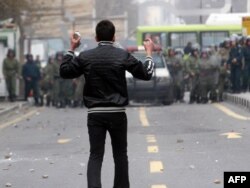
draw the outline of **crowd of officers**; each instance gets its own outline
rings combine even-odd
[[[223,100],[223,92],[225,91],[233,93],[250,92],[250,37],[245,38],[243,37],[234,36],[229,39],[225,39],[219,46],[213,46],[201,50],[197,47],[192,46],[190,41],[184,49],[184,51],[170,48],[165,51],[164,56],[165,54],[166,63],[174,82],[174,95],[175,101],[184,102],[184,92],[188,90],[190,93],[189,103],[198,102],[196,103],[219,102]]]
[[[201,50],[193,45],[189,42],[184,50],[169,48],[164,52],[167,66],[173,79],[174,86],[173,90],[175,101],[184,102],[184,95],[185,91],[190,91],[190,96],[189,103],[196,103],[219,102],[223,100],[223,94],[224,90],[234,93],[246,92],[250,92],[250,38],[234,37],[226,39],[221,43],[219,47],[214,46]],[[43,106],[45,102],[47,106],[54,106],[60,108],[68,106],[74,107],[83,106],[82,101],[82,93],[85,81],[84,76],[73,80],[66,80],[61,78],[59,74],[59,68],[63,58],[63,52],[56,53],[55,57],[51,56],[43,69],[38,55],[34,61],[32,54],[26,54],[26,62],[20,69],[20,65],[16,59],[14,51],[10,49],[3,63],[3,72],[5,79],[10,101],[16,101],[16,79],[22,79],[24,83],[24,88],[25,92],[24,96],[26,101],[32,95],[36,106]]]
[[[48,61],[45,67],[41,67],[41,61],[38,55],[34,61],[32,54],[26,54],[26,61],[24,65],[20,67],[20,63],[16,60],[14,51],[9,48],[7,55],[3,63],[3,71],[9,96],[9,101],[13,102],[17,99],[16,92],[16,80],[18,79],[23,80],[24,86],[24,99],[27,100],[33,96],[35,106],[54,106],[58,108],[63,108],[67,106],[71,107],[75,107],[82,106],[82,93],[85,81],[83,76],[77,79],[71,80],[62,79],[59,74],[59,68],[63,58],[63,52],[59,52],[54,56],[49,57]]]

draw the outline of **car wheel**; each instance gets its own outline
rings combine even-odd
[[[170,105],[174,102],[172,101],[162,101],[162,104],[165,105]]]

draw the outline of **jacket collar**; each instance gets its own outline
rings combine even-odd
[[[98,44],[98,46],[102,46],[113,45],[113,42],[111,41],[100,41]]]

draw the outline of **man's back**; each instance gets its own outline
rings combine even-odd
[[[128,104],[128,97],[126,81],[125,75],[125,71],[127,70],[132,73],[134,77],[146,80],[150,79],[152,75],[152,69],[153,67],[152,59],[148,57],[146,64],[148,65],[144,65],[129,53],[122,49],[114,47],[112,42],[100,42],[98,46],[91,50],[80,53],[80,55],[74,59],[72,64],[66,64],[71,56],[65,57],[62,65],[60,71],[62,77],[67,78],[71,78],[78,77],[82,74],[84,74],[86,80],[83,97],[85,105],[89,108],[98,107],[122,107]],[[71,65],[76,65],[76,67],[68,67]],[[149,61],[151,61],[152,65],[151,66]],[[147,66],[150,67],[147,71]]]

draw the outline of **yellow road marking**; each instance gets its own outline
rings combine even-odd
[[[153,135],[147,135],[147,142],[150,143],[156,143],[157,142],[155,136]]]
[[[151,188],[167,188],[167,186],[165,185],[152,185]]]
[[[162,173],[164,169],[163,166],[162,162],[160,161],[150,161],[150,173]]]
[[[226,107],[222,105],[217,103],[218,104],[214,104],[214,106],[229,116],[239,120],[246,120],[244,121],[250,120],[250,117],[246,117],[236,113]]]
[[[158,146],[148,146],[148,153],[158,153],[159,151]]]
[[[0,130],[1,130],[8,127],[13,125],[28,118],[32,116],[38,112],[37,110],[33,110],[31,111],[26,114],[22,115],[22,116],[15,119],[7,122],[0,125]]]
[[[139,109],[140,119],[141,123],[143,127],[148,127],[149,125],[148,118],[147,120],[146,112],[144,107],[142,107]]]
[[[147,138],[151,138],[156,136],[155,135],[147,135]]]
[[[68,143],[72,141],[72,139],[60,139],[56,142],[59,144],[64,144]]]
[[[242,138],[241,133],[233,132],[227,132],[229,133],[224,133],[220,135],[223,136],[227,136],[228,139],[235,139]]]

